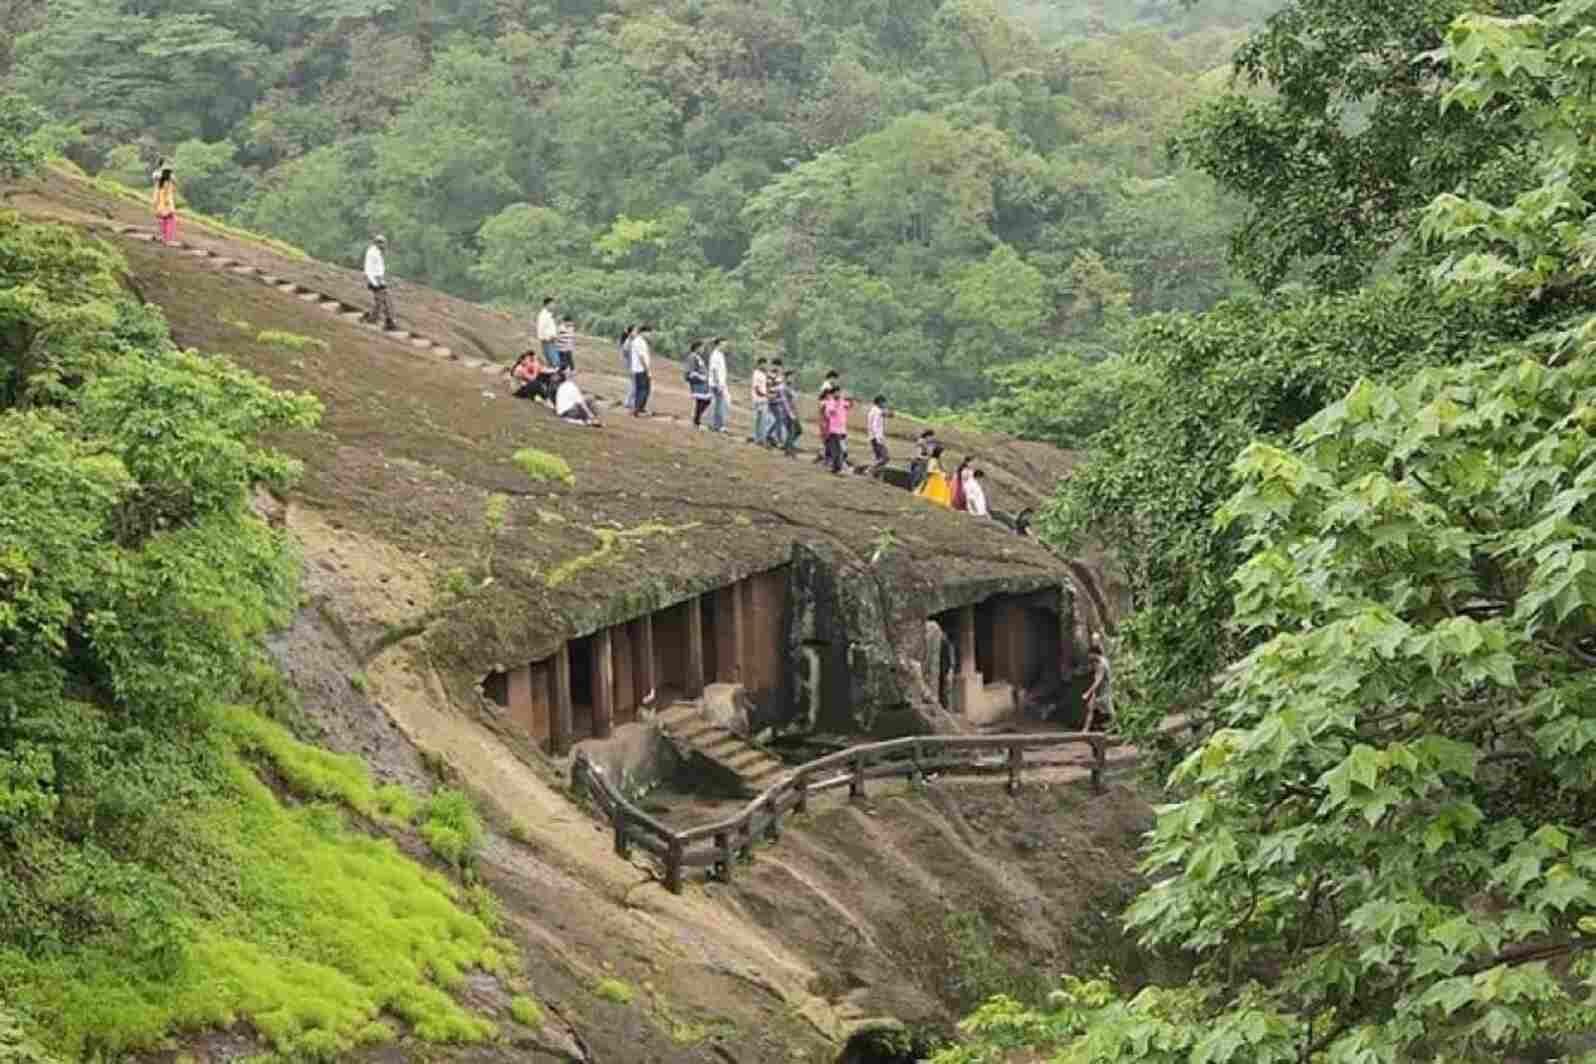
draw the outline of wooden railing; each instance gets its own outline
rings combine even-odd
[[[663,863],[665,887],[679,894],[685,868],[707,867],[713,877],[730,882],[736,861],[750,854],[757,840],[778,840],[784,814],[805,812],[810,797],[847,786],[850,799],[865,798],[867,780],[901,777],[920,782],[932,773],[959,776],[1006,774],[1009,793],[1018,792],[1027,751],[1080,745],[1091,748],[1090,779],[1094,791],[1102,792],[1109,748],[1123,745],[1123,740],[1100,733],[1073,732],[990,736],[914,736],[852,747],[798,766],[729,819],[678,831],[649,815],[629,801],[607,774],[583,753],[578,753],[571,769],[574,788],[589,795],[613,827],[615,852],[626,859],[634,845],[658,858]],[[1001,752],[1002,758],[981,757]]]

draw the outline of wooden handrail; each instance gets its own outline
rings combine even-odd
[[[665,861],[664,883],[674,893],[681,892],[683,867],[707,866],[716,877],[729,882],[736,859],[751,850],[760,834],[772,842],[779,837],[782,814],[805,809],[810,795],[847,784],[851,797],[863,797],[866,780],[902,776],[919,782],[929,772],[962,775],[1005,772],[1010,793],[1018,790],[1026,750],[1086,746],[1091,751],[1090,778],[1094,791],[1102,792],[1108,749],[1125,745],[1124,740],[1101,733],[1071,732],[980,736],[958,735],[920,735],[850,747],[794,768],[730,818],[677,832],[635,806],[585,753],[578,752],[572,768],[573,787],[589,792],[614,829],[616,853],[626,858],[633,843]],[[986,764],[936,755],[1002,751],[1003,762]]]

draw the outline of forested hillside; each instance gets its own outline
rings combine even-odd
[[[345,0],[261,5],[209,0],[0,2],[0,76],[51,116],[50,145],[87,169],[143,189],[159,156],[172,157],[188,204],[292,242],[318,257],[354,263],[372,230],[388,235],[395,274],[458,294],[522,307],[550,292],[591,331],[616,332],[631,320],[656,320],[672,348],[689,336],[729,333],[744,356],[758,343],[804,365],[844,364],[860,393],[884,386],[901,406],[926,410],[990,394],[993,368],[1047,355],[1108,353],[1128,315],[1204,307],[1237,287],[1225,261],[1226,234],[1238,215],[1212,180],[1172,161],[1165,147],[1186,110],[1219,87],[1244,26],[1278,5],[1274,0],[1014,2],[999,0],[775,0],[676,0],[658,5],[606,0]]]

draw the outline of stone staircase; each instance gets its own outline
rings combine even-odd
[[[503,367],[489,360],[458,356],[448,347],[432,339],[407,329],[385,329],[376,324],[362,321],[366,308],[354,305],[290,279],[276,275],[262,268],[203,247],[180,240],[166,247],[174,253],[187,254],[217,269],[260,282],[286,295],[294,296],[311,306],[338,317],[347,324],[370,331],[396,344],[443,359],[465,369],[479,372],[485,376],[496,376],[505,372]],[[160,243],[158,233],[145,227],[101,222],[86,227],[127,239]]]
[[[733,732],[717,725],[702,715],[702,707],[698,702],[678,701],[662,711],[655,717],[655,723],[669,740],[686,751],[699,755],[715,764],[736,780],[738,788],[749,798],[772,786],[787,770],[785,763],[754,746]]]

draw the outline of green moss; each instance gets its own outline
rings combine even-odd
[[[511,1016],[517,1023],[535,1030],[542,1028],[544,1021],[543,1011],[536,1001],[526,995],[516,995],[510,1002],[509,1009]]]
[[[516,452],[512,458],[514,464],[535,483],[557,481],[573,487],[576,482],[576,478],[568,463],[560,456],[534,448],[525,448]]]
[[[292,790],[306,797],[339,801],[364,816],[379,822],[398,825],[409,822],[417,813],[418,803],[409,792],[395,785],[377,786],[363,763],[357,758],[333,753],[298,741],[281,725],[247,709],[234,707],[222,711],[221,721],[241,752],[263,755]]]
[[[484,833],[483,823],[470,798],[462,792],[451,788],[443,788],[433,793],[420,810],[419,832],[438,858],[462,869],[470,865],[479,849]]]
[[[679,526],[651,523],[628,529],[595,528],[590,530],[600,543],[595,550],[568,560],[550,570],[545,579],[546,585],[552,589],[559,587],[584,571],[603,564],[623,543],[659,535],[669,535],[690,531],[699,527],[701,523],[693,522]]]
[[[614,978],[603,978],[594,987],[594,994],[604,1000],[617,1004],[625,1005],[630,1003],[635,999],[636,991],[630,984],[622,980]]]
[[[309,337],[287,331],[268,329],[257,333],[256,342],[265,345],[300,352],[315,350],[324,352],[330,349],[327,342],[318,338]]]
[[[468,1011],[445,991],[469,970],[489,964],[502,968],[508,949],[482,920],[458,907],[452,883],[412,862],[392,842],[349,829],[337,809],[324,804],[285,807],[243,759],[242,751],[276,751],[274,766],[319,767],[294,774],[288,785],[310,796],[343,790],[373,804],[378,790],[343,763],[329,766],[265,721],[250,727],[242,710],[228,716],[229,749],[224,754],[226,786],[166,827],[177,846],[171,878],[181,886],[179,957],[153,964],[125,934],[105,935],[74,949],[30,956],[0,951],[0,980],[12,1005],[40,1022],[42,1041],[70,1058],[108,1057],[155,1047],[170,1030],[249,1025],[283,1058],[319,1061],[339,1060],[361,1046],[393,1040],[394,1031],[376,1018],[385,1011],[412,1025],[417,1038],[432,1043],[478,1043],[496,1036],[494,1024]]]

